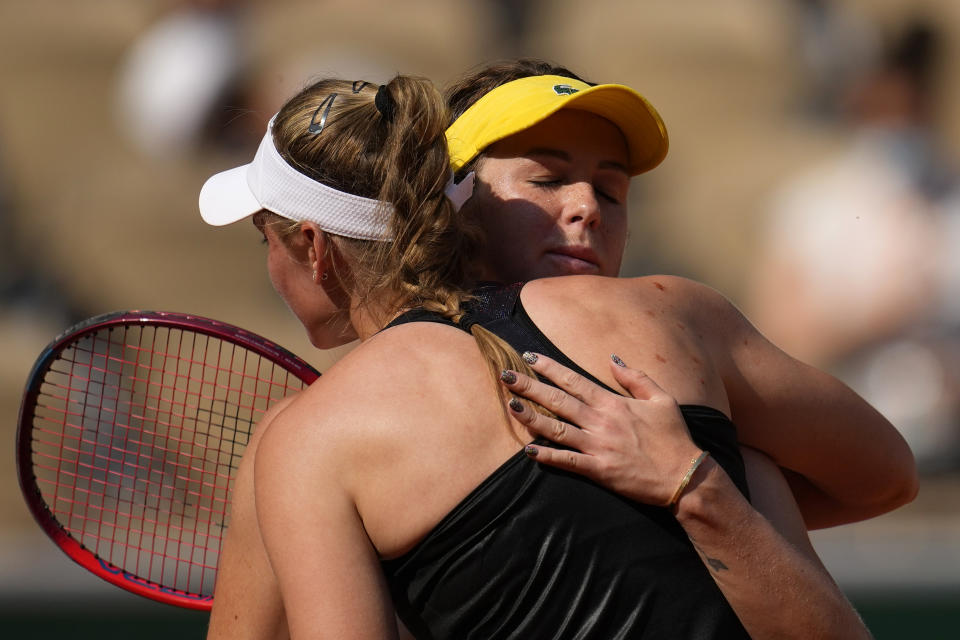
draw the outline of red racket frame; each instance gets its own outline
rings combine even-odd
[[[215,339],[253,353],[302,382],[302,386],[309,385],[321,375],[310,365],[298,357],[267,339],[229,324],[197,316],[172,312],[138,311],[119,311],[95,317],[70,328],[51,342],[36,361],[27,382],[20,410],[17,438],[17,453],[18,475],[22,492],[34,518],[49,537],[72,559],[86,569],[105,580],[126,590],[154,600],[183,607],[200,610],[209,610],[212,604],[213,594],[209,593],[194,592],[142,576],[138,572],[125,569],[107,558],[102,557],[93,549],[89,548],[71,532],[70,524],[66,525],[58,520],[56,505],[50,507],[38,482],[47,482],[46,479],[38,481],[35,465],[40,466],[40,458],[51,456],[39,452],[41,445],[50,445],[35,438],[35,420],[47,420],[42,416],[37,416],[37,410],[42,407],[38,402],[44,391],[44,385],[58,389],[55,384],[47,381],[48,374],[65,375],[74,376],[53,369],[65,354],[86,339],[92,339],[106,331],[108,336],[115,329],[126,327],[138,327],[141,338],[144,328],[180,330],[178,346],[182,345],[183,335],[205,336]],[[93,374],[86,381],[88,390],[79,390],[69,387],[59,389],[66,397],[58,399],[64,403],[63,416],[63,428],[71,427],[80,430],[81,436],[77,439],[76,450],[71,453],[80,456],[82,445],[91,445],[90,441],[83,440],[83,432],[87,429],[86,400],[79,404],[85,409],[82,413],[70,415],[69,407],[79,403],[70,399],[70,394],[78,394],[84,398],[96,395],[89,392],[89,387],[99,384],[101,388],[106,386],[105,382],[91,382]],[[111,428],[107,438],[108,442],[104,442],[100,429],[104,423],[103,418],[102,404],[98,403],[97,416],[96,439],[91,443],[94,448],[93,459],[97,458],[96,447],[107,447],[112,454],[114,435],[117,427],[129,430],[125,433],[129,436],[130,425],[118,424],[119,393],[123,386],[118,386],[117,396],[113,414],[113,421],[105,423]],[[108,373],[123,379],[131,379],[131,395],[137,383],[145,384],[148,391],[154,382],[136,378],[136,372],[140,370],[140,361],[137,357],[131,362],[121,357],[121,372],[109,371],[109,365],[116,359],[107,354],[103,356],[105,364],[102,373],[105,381]],[[107,510],[100,507],[86,505],[84,515],[79,519],[84,522],[98,522],[98,526],[110,527],[116,529],[116,520],[112,523],[103,523],[104,514]],[[135,418],[145,425],[155,428],[160,424],[159,417],[152,423],[143,416],[134,416],[132,403],[130,403],[127,416],[131,423]],[[152,369],[154,353],[163,362],[169,355],[150,350],[150,364],[147,368],[152,376],[157,370]],[[231,464],[224,494],[224,504],[228,499],[235,467]],[[228,371],[228,379],[237,372],[233,369],[219,369],[219,363],[215,373],[213,385],[217,387],[216,377],[224,371]],[[91,508],[95,510],[99,509],[100,521],[87,519],[87,511]],[[112,343],[108,340],[106,345],[122,345],[121,349],[141,349],[123,342]],[[206,579],[201,573],[201,581],[210,581],[210,566],[203,565],[199,571],[207,571]],[[205,378],[206,360],[201,365],[201,385],[210,383]],[[127,449],[123,449],[121,455],[121,471],[125,470]],[[189,377],[195,362],[189,360],[187,377],[195,384],[197,380]],[[58,457],[66,446],[62,441],[53,445],[58,448]],[[160,372],[162,389],[167,371],[161,367]],[[141,535],[153,539],[154,534],[146,534],[139,532],[134,534],[139,540]],[[131,377],[123,368],[129,365],[135,369]],[[124,514],[114,510],[113,516],[125,515],[132,521],[132,514]],[[174,572],[173,583],[182,569],[178,565]],[[110,455],[107,459],[108,466],[118,461]],[[236,451],[236,443],[232,441],[231,461]],[[71,419],[80,421],[80,426],[66,423]],[[213,536],[217,541],[216,557],[219,557],[219,537]],[[150,474],[168,472],[149,469]],[[197,395],[198,416],[201,393]],[[99,355],[90,350],[91,360]],[[155,434],[147,434],[152,439],[162,437]],[[70,491],[76,492],[77,486],[76,480]],[[239,408],[236,422],[248,422],[240,419]],[[260,410],[251,406],[251,415]],[[54,483],[56,491],[60,488],[59,480]],[[105,477],[111,473],[109,468],[103,471]],[[177,354],[174,359],[179,364],[181,355]],[[76,363],[69,361],[66,366],[75,367]],[[150,569],[148,573],[153,570],[152,557],[150,557]],[[135,478],[133,480],[135,486],[142,478]],[[226,523],[225,519],[220,528],[225,531]],[[167,557],[165,551],[161,553],[165,563]],[[211,402],[219,402],[212,396],[208,398]],[[184,488],[184,505],[188,493]],[[144,404],[143,413],[147,414],[148,408]],[[252,417],[249,422],[251,432],[253,425]],[[123,488],[118,484],[114,486],[119,491]],[[195,348],[195,340],[191,344],[191,351]],[[82,530],[79,537],[83,538],[86,534]],[[102,484],[107,487],[107,480],[102,480]],[[243,442],[240,452],[247,445]],[[127,541],[130,537],[130,533],[127,529]],[[165,567],[161,567],[161,575],[165,571]],[[241,380],[246,374],[240,372]],[[289,391],[296,390],[285,385]],[[142,441],[138,441],[137,446],[143,445]],[[98,470],[94,468],[90,476]],[[113,499],[120,501],[119,495]],[[188,531],[185,526],[180,531]],[[138,494],[134,487],[133,495]],[[56,492],[53,501],[57,502]],[[186,420],[186,416],[177,416]],[[215,577],[215,565],[212,570]],[[187,407],[184,403],[184,414]],[[204,472],[201,468],[201,479]],[[189,564],[195,563],[192,558]],[[268,384],[276,384],[271,380]],[[138,449],[137,462],[140,454]],[[125,559],[128,552],[124,551]],[[224,403],[224,418],[226,410]],[[72,518],[72,512],[67,515]],[[170,486],[163,486],[165,490]],[[58,467],[57,474],[61,473]],[[66,500],[71,503],[75,500]],[[88,478],[89,483],[94,482]],[[177,371],[174,375],[179,376]],[[98,527],[97,536],[100,532]]]

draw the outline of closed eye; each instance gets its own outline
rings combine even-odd
[[[529,183],[539,186],[559,186],[563,181],[559,178],[542,178],[540,179],[531,179]]]
[[[601,198],[611,203],[615,204],[619,204],[621,203],[620,199],[601,189],[595,188],[594,190],[597,195]]]

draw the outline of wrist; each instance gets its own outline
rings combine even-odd
[[[713,458],[708,456],[697,466],[686,485],[676,500],[671,506],[671,511],[682,525],[685,521],[710,521],[713,515],[712,510],[716,508],[718,493],[722,490],[723,478],[725,474],[720,466]]]
[[[684,475],[668,502],[667,506],[672,509],[675,507],[677,502],[684,492],[692,478],[701,464],[710,456],[709,451],[705,450],[701,450],[697,455],[691,458],[690,463]]]

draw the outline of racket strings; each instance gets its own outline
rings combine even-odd
[[[163,327],[124,326],[86,335],[68,347],[44,377],[33,422],[33,459],[37,485],[53,517],[75,539],[116,568],[153,583],[192,594],[211,595],[221,541],[227,522],[231,479],[255,424],[271,404],[305,385],[284,368],[244,347],[204,334]]]

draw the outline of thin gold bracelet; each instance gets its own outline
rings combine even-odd
[[[672,497],[667,506],[671,507],[675,506],[700,464],[709,456],[709,451],[703,450],[699,455],[691,460],[691,465],[679,485]]]

